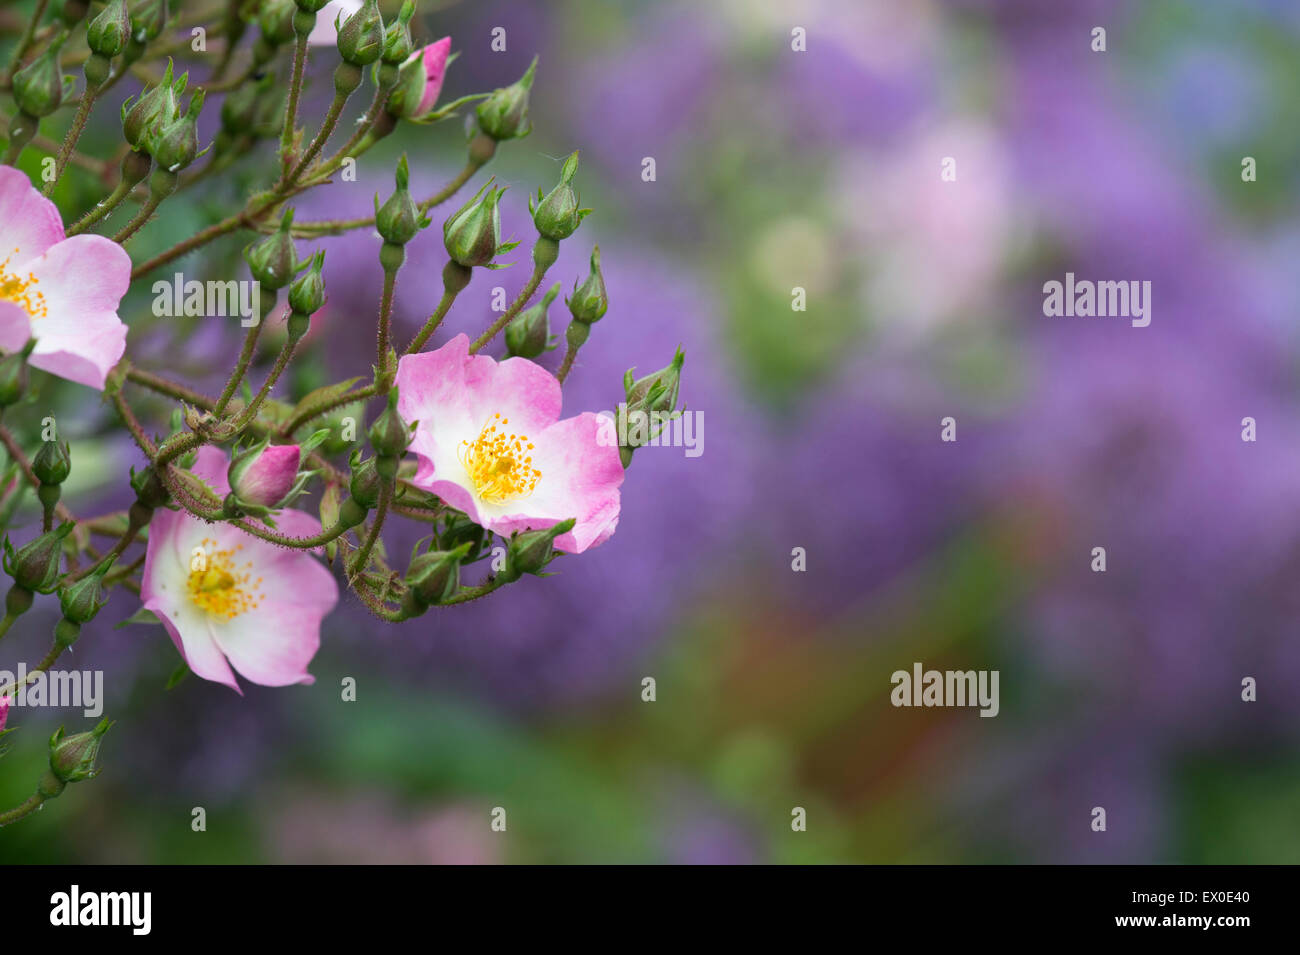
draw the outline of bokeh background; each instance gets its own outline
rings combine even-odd
[[[1297,375],[1300,6],[1286,0],[1058,2],[1051,0],[721,0],[717,2],[421,2],[416,26],[426,41],[450,33],[457,51],[443,99],[508,84],[539,54],[531,137],[503,145],[488,171],[508,185],[504,229],[525,241],[511,269],[476,278],[437,340],[486,322],[494,284],[514,292],[527,277],[527,193],[556,181],[560,157],[580,148],[583,203],[594,208],[551,274],[568,289],[599,242],[612,301],[566,387],[566,412],[614,407],[625,368],[656,369],[685,346],[684,401],[704,418],[704,454],[646,448],[627,473],[619,531],[608,544],[483,602],[392,627],[347,598],[327,624],[313,687],[228,689],[192,678],[164,692],[178,657],[159,627],[111,627],[136,609],[120,591],[65,665],[104,668],[110,717],[101,774],[0,835],[4,862],[1299,862],[1300,390]],[[299,394],[334,375],[367,373],[379,284],[376,235],[325,240],[330,305],[311,357],[289,385]],[[421,193],[432,192],[463,164],[464,126],[454,121],[400,131],[360,161],[358,178],[303,197],[299,219],[363,216],[405,150]],[[135,453],[93,393],[45,379],[40,396],[76,440],[70,502],[79,514],[116,506]],[[224,379],[239,330],[215,320],[154,320],[140,288],[123,309],[137,362],[212,385]],[[234,209],[268,172],[272,147],[265,143],[223,179],[174,199],[131,249],[137,262]],[[1152,323],[1043,317],[1041,284],[1064,275],[1152,282]],[[890,673],[912,667],[1000,670],[1002,711],[892,708]],[[0,802],[16,805],[31,790],[51,728],[83,729],[80,713],[13,711]],[[412,246],[398,289],[399,340],[417,329],[438,298],[443,210]],[[42,603],[5,642],[2,666],[39,656],[54,610]],[[182,261],[185,277],[240,277],[240,237]],[[109,109],[81,142],[87,155],[111,157],[121,137]],[[86,169],[59,186],[63,208],[85,208],[103,188]],[[322,115],[335,53],[317,50],[307,116]],[[1108,572],[1090,572],[1094,546],[1107,548]],[[488,828],[495,806],[508,810],[507,833]],[[958,441],[940,442],[943,417],[957,419]],[[1107,52],[1091,51],[1092,27],[1107,28]],[[1241,701],[1242,678],[1258,680],[1258,702]],[[357,679],[357,702],[340,702],[343,678]],[[941,182],[940,161],[957,159],[957,182]],[[1255,157],[1259,180],[1242,182],[1242,157]],[[1240,440],[1244,416],[1257,419],[1258,441]],[[794,806],[807,809],[807,832],[790,830]],[[1107,809],[1107,832],[1090,829],[1095,806]],[[643,677],[657,680],[657,701],[641,701]],[[196,806],[208,812],[205,834],[189,827]],[[806,289],[807,311],[792,311],[792,288]],[[807,571],[792,571],[793,548],[806,549]],[[506,29],[506,51],[491,50],[493,28]],[[161,427],[166,406],[141,404]]]

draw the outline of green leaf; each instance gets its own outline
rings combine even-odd
[[[327,428],[323,428],[316,431],[308,438],[300,444],[301,453],[305,456],[312,451],[327,439],[331,434],[331,429]]]
[[[142,607],[129,617],[115,625],[114,629],[120,629],[132,624],[156,624],[161,625],[161,620],[152,612]]]
[[[328,484],[322,494],[319,507],[320,518],[324,529],[331,528],[337,523],[340,505],[340,491],[338,485]],[[325,553],[328,565],[332,566],[337,552],[337,539],[328,542],[325,546]]]
[[[318,388],[309,393],[298,402],[290,416],[291,420],[303,415],[311,415],[312,409],[324,404],[332,403],[346,395],[357,382],[361,381],[362,377],[355,377],[336,383]]]
[[[188,676],[190,675],[191,671],[186,662],[182,661],[169,677],[165,686],[165,690],[171,690]]]

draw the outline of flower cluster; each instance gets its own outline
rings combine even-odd
[[[5,77],[18,108],[9,121],[0,180],[0,432],[12,463],[0,509],[5,531],[17,531],[24,490],[35,490],[40,528],[23,543],[4,537],[4,571],[10,577],[0,638],[45,594],[57,595],[61,612],[50,651],[26,679],[53,666],[118,588],[128,622],[160,625],[181,655],[177,678],[187,673],[240,690],[240,680],[271,687],[310,682],[323,619],[338,605],[342,584],[380,620],[396,622],[483,597],[609,539],[619,523],[621,484],[635,447],[607,439],[618,429],[590,410],[561,417],[563,383],[609,302],[596,249],[587,275],[575,276],[562,363],[554,374],[533,360],[552,346],[548,310],[560,286],[535,296],[590,210],[579,206],[577,151],[564,162],[557,184],[528,203],[536,233],[525,288],[473,339],[462,333],[437,346],[436,333],[477,270],[504,268],[501,256],[521,243],[501,237],[500,210],[506,191],[490,179],[442,222],[442,293],[412,341],[394,341],[392,307],[408,244],[432,240],[433,216],[493,159],[499,144],[528,135],[536,62],[512,85],[439,104],[453,55],[450,36],[422,43],[413,0],[387,24],[375,0],[260,0],[204,24],[213,49],[177,54],[194,18],[180,22],[166,0],[111,0],[97,12],[71,2],[24,36]],[[153,289],[164,268],[193,253],[239,242],[247,276],[212,272],[199,280],[197,313],[240,316],[243,346],[220,371],[216,395],[148,362],[127,347],[134,289]],[[77,449],[53,421],[24,411],[42,381],[31,369],[99,391],[143,457],[130,474],[130,507],[98,515],[73,514],[62,498]],[[376,337],[372,376],[294,390],[295,373],[319,346],[328,299],[325,251],[299,245],[356,230],[378,233],[383,291],[371,317]],[[406,135],[422,151],[420,127],[458,114],[470,112],[463,170],[431,197],[412,196],[407,158],[398,161],[392,192],[362,219],[301,221],[295,199],[310,190],[341,188],[358,161],[389,136]],[[151,256],[133,254],[166,202],[251,156],[266,161],[260,189],[225,217]],[[0,816],[0,826],[23,818],[70,783],[94,776],[106,720],[87,733],[50,739],[50,765],[31,800]],[[115,85],[133,75],[154,79],[120,106],[123,142],[116,166],[77,151],[82,132]],[[627,402],[674,411],[681,355],[660,373],[625,382]],[[308,79],[322,59],[333,62],[333,98],[317,122],[305,117]],[[427,533],[403,567],[391,561],[383,535],[400,521],[419,524]],[[200,137],[199,116],[219,96],[220,129],[210,144]],[[344,121],[349,102],[368,77],[374,95],[355,122]],[[75,197],[115,176],[117,184],[82,210]],[[22,685],[0,686],[0,730]],[[276,357],[256,384],[256,359],[271,338]],[[84,75],[79,97],[62,66],[75,55]],[[172,352],[202,366],[212,355],[188,353],[181,333]],[[90,168],[105,173],[90,187],[79,181]],[[39,448],[27,453],[38,421]],[[38,180],[24,170],[39,159]]]

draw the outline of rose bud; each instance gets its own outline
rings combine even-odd
[[[566,302],[575,321],[584,324],[589,325],[599,320],[608,310],[608,297],[600,265],[600,254],[598,246],[593,248],[590,261],[591,271],[588,277],[581,286],[576,286],[573,294]]]
[[[487,136],[496,141],[520,138],[529,134],[532,128],[528,113],[529,94],[534,78],[537,61],[535,57],[524,75],[515,84],[496,90],[475,109],[479,127]]]
[[[539,188],[536,208],[530,196],[529,208],[534,217],[534,223],[541,236],[556,241],[563,240],[572,234],[591,210],[579,208],[580,202],[578,194],[571,184],[577,170],[579,153],[575,151],[567,159],[563,167],[559,184],[543,198]]]
[[[247,507],[273,509],[281,505],[294,489],[301,460],[301,448],[297,445],[271,445],[265,440],[234,456],[228,470],[228,479],[231,491],[239,505]]]
[[[545,295],[541,302],[523,311],[508,324],[505,330],[505,339],[508,353],[512,356],[532,359],[537,357],[553,346],[550,341],[547,308],[557,296],[561,287],[560,283],[556,283]]]
[[[444,223],[444,244],[453,261],[464,267],[488,266],[496,255],[515,247],[518,243],[500,244],[500,217],[498,203],[505,190],[493,187],[493,180],[489,180],[474,197]]]
[[[417,121],[432,113],[440,94],[445,78],[451,42],[450,36],[426,46],[412,54],[401,66],[397,83],[388,101],[387,107],[390,113],[403,118]]]
[[[66,784],[91,778],[99,772],[95,765],[101,744],[101,739],[113,723],[105,718],[92,731],[65,737],[62,726],[52,735],[49,746],[50,750],[49,764],[51,772],[61,782]]]
[[[523,573],[540,574],[543,569],[555,555],[553,544],[555,538],[572,530],[577,521],[572,518],[560,522],[545,530],[523,532],[512,537],[509,544],[503,576],[508,582],[518,579]]]

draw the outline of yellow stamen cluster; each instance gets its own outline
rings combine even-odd
[[[541,477],[541,472],[531,465],[532,457],[526,453],[535,447],[526,436],[507,433],[508,418],[495,414],[473,442],[462,440],[458,455],[480,499],[490,504],[499,504],[525,497],[532,493]]]
[[[19,305],[33,318],[45,316],[48,311],[43,293],[33,287],[40,281],[29,271],[25,278],[10,271],[9,264],[12,258],[12,254],[0,262],[0,299],[11,301]],[[16,254],[19,250],[15,248],[12,252]]]
[[[213,616],[229,620],[260,605],[262,598],[260,590],[262,578],[251,579],[248,562],[240,569],[235,562],[235,553],[243,548],[239,544],[232,550],[218,550],[214,539],[208,538],[201,542],[205,560],[192,562],[187,584],[190,597],[194,604]]]

